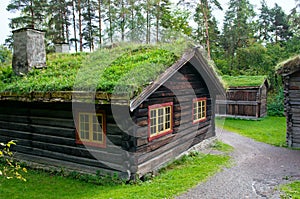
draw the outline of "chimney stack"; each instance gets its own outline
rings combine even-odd
[[[27,28],[24,28],[13,31],[13,41],[14,39],[13,48],[13,58],[12,65],[14,72],[18,75],[25,75],[30,71],[35,68],[42,68],[46,67],[46,53],[45,48],[44,37],[45,33],[41,31],[35,29]]]
[[[55,46],[55,52],[58,53],[69,53],[69,44],[67,43],[56,43]]]

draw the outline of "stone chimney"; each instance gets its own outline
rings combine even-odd
[[[69,44],[67,43],[56,43],[55,46],[55,52],[58,53],[68,53],[69,51]]]
[[[42,68],[46,67],[46,53],[45,48],[44,37],[45,33],[41,31],[33,29],[27,28],[24,28],[13,31],[13,41],[14,39],[13,48],[13,58],[12,65],[14,72],[18,75],[25,75],[30,71],[35,68]]]

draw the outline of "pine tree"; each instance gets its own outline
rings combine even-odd
[[[144,16],[143,9],[140,8],[144,5],[143,4],[142,0],[128,0],[128,13],[129,17],[127,19],[127,23],[126,27],[128,30],[128,32],[129,40],[135,42],[143,42],[145,37],[146,27],[145,29],[146,19]]]
[[[197,36],[195,37],[199,36],[200,38],[204,38],[205,41],[208,58],[209,59],[211,58],[211,54],[210,35],[210,26],[215,27],[216,27],[216,24],[214,24],[215,20],[213,20],[211,12],[211,7],[214,6],[221,10],[222,10],[222,8],[220,4],[217,0],[207,1],[209,0],[200,0],[198,4],[197,3],[196,11],[194,15],[194,19],[197,25],[196,32]],[[200,43],[203,44],[203,39],[200,39]]]
[[[273,36],[272,40],[276,43],[284,41],[287,41],[292,35],[292,34],[289,30],[288,17],[284,12],[282,8],[277,4],[275,4],[275,7],[271,9],[273,23],[271,25],[271,30],[274,36]]]
[[[65,42],[69,43],[69,25],[70,27],[69,17],[71,13],[69,9],[70,2],[65,0],[50,0],[48,6],[47,12],[50,19],[47,25],[47,33],[46,37],[51,38],[52,43],[65,43]]]
[[[10,27],[13,29],[21,28],[26,27],[37,28],[42,29],[41,25],[39,24],[44,24],[44,11],[47,6],[46,7],[47,0],[11,0],[10,4],[7,7],[7,11],[13,12],[15,11],[19,11],[21,12],[21,16],[14,18],[11,19]]]
[[[231,70],[233,70],[233,60],[235,51],[239,48],[247,47],[249,39],[253,38],[254,32],[254,23],[253,18],[255,14],[252,3],[251,5],[248,0],[230,0],[228,9],[225,14],[225,18],[223,28],[223,33],[222,44],[226,54],[227,59],[230,64]],[[237,69],[239,64],[237,62]]]
[[[298,37],[300,37],[300,0],[296,0],[296,6],[292,9],[290,14],[289,17],[290,26],[289,28],[290,32],[291,32]]]
[[[262,0],[261,3],[260,13],[258,23],[258,37],[261,41],[266,42],[270,42],[271,35],[270,35],[272,20],[272,15],[271,10],[267,5],[265,1],[266,0]]]
[[[96,2],[93,0],[87,0],[81,5],[83,5],[82,14],[83,24],[82,22],[83,27],[82,32],[83,39],[85,40],[85,43],[83,43],[83,48],[87,47],[91,51],[93,51],[95,48],[95,42],[96,32],[97,26],[95,25],[96,23],[96,16],[97,2]]]

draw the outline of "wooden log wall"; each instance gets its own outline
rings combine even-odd
[[[194,68],[192,65],[188,64],[178,71],[183,75],[175,75],[170,79],[137,108],[134,113],[136,118],[138,127],[136,130],[136,140],[135,144],[136,150],[136,162],[139,175],[143,175],[148,172],[155,170],[164,163],[174,158],[189,148],[205,139],[214,135],[214,129],[212,124],[214,119],[212,108],[213,104],[209,94],[208,89],[202,78]],[[173,133],[164,136],[148,142],[148,106],[151,105],[164,103],[167,102],[173,102]],[[207,120],[199,123],[193,124],[192,121],[192,102],[196,95],[197,98],[202,97],[207,97]]]
[[[252,87],[230,88],[226,93],[226,100],[217,100],[217,109],[216,111],[218,115],[232,116],[236,117],[247,118],[257,118],[261,117],[266,116],[267,112],[267,88],[265,84],[260,87]]]
[[[295,73],[290,76],[285,76],[284,79],[284,90],[285,98],[284,102],[285,106],[285,110],[287,126],[287,145],[290,147],[300,147],[300,71]]]
[[[123,149],[129,145],[123,143],[130,143],[130,137],[125,135],[116,124],[110,110],[110,105],[97,105],[96,109],[104,110],[106,113],[106,121],[107,135],[105,148],[93,147],[86,147],[80,144],[76,144],[75,129],[71,103],[32,103],[13,101],[0,101],[0,141],[17,140],[17,145],[12,149],[17,151],[20,158],[28,159],[34,162],[44,163],[50,165],[66,167],[71,169],[94,173],[99,170],[105,173],[111,173],[118,172],[122,177],[129,178],[128,174],[130,169],[130,164],[126,161],[130,160],[129,154]]]

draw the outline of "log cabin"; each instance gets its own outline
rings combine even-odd
[[[47,67],[42,69],[35,69],[24,76],[15,76],[9,79],[2,79],[0,98],[0,141],[17,140],[17,144],[14,148],[20,159],[51,166],[61,167],[77,171],[92,173],[116,173],[122,178],[129,179],[139,177],[156,170],[205,139],[215,136],[215,120],[214,110],[216,97],[224,95],[223,86],[212,67],[208,63],[198,48],[187,46],[179,53],[173,50],[185,46],[181,43],[177,45],[173,44],[153,46],[149,45],[103,49],[88,55],[84,55],[84,60],[90,60],[83,63],[81,68],[74,71],[74,76],[70,75],[78,61],[75,54],[63,55],[52,55],[61,57],[68,56],[74,60],[65,65],[66,59],[61,59],[63,65],[59,66],[58,61],[47,61]],[[117,74],[123,69],[122,74]]]
[[[300,57],[299,55],[280,64],[277,72],[281,75],[283,80],[284,96],[284,110],[286,118],[286,127],[287,125],[286,134],[286,142],[289,148],[290,147],[300,148]]]
[[[267,116],[267,93],[269,85],[266,76],[223,76],[222,79],[226,85],[226,100],[217,100],[216,113],[219,116],[226,117],[230,117],[244,119],[256,119]]]

